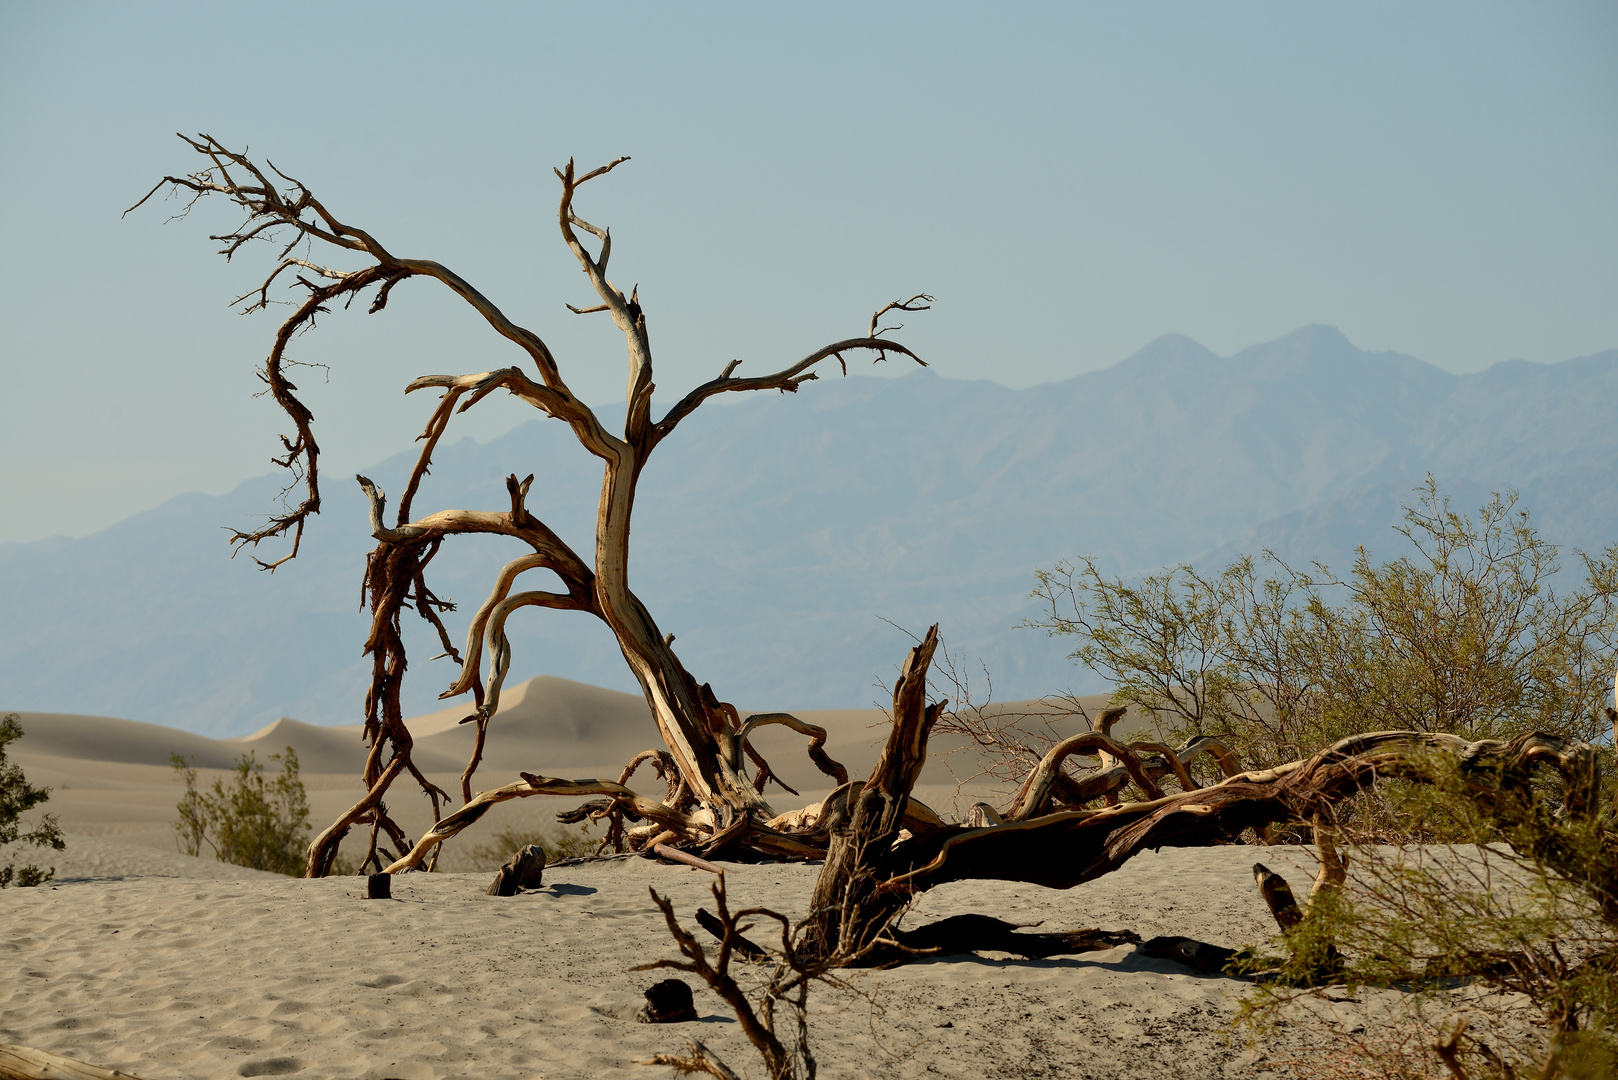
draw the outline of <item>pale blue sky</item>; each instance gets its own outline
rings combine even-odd
[[[0,7],[0,358],[7,388],[0,398],[0,541],[87,533],[185,490],[220,492],[264,470],[281,424],[252,377],[275,329],[272,317],[237,318],[224,304],[265,268],[266,251],[226,268],[205,236],[227,220],[206,210],[165,227],[162,205],[118,217],[160,175],[194,167],[173,131],[206,131],[272,159],[399,253],[446,261],[553,344],[575,389],[594,402],[617,397],[623,375],[622,342],[604,321],[568,316],[561,303],[590,299],[554,228],[554,163],[635,159],[585,193],[582,212],[615,232],[614,277],[640,283],[666,392],[709,377],[734,356],[758,372],[860,329],[877,302],[924,289],[940,301],[900,335],[947,376],[1028,386],[1112,364],[1164,332],[1184,333],[1225,354],[1315,321],[1339,326],[1361,348],[1401,350],[1458,372],[1513,358],[1552,362],[1618,345],[1618,4],[717,5],[99,4],[0,2]],[[335,314],[299,345],[299,357],[333,365],[329,383],[305,373],[332,476],[408,447],[429,404],[398,393],[415,374],[503,366],[515,357],[438,289],[413,281],[377,316]],[[528,415],[494,403],[461,431],[486,436]]]

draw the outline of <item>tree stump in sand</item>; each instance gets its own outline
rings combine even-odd
[[[676,1023],[694,1021],[698,1019],[690,986],[681,979],[668,979],[656,983],[644,992],[648,1003],[637,1014],[637,1021],[644,1023]]]
[[[369,874],[367,881],[367,899],[391,899],[391,875],[386,873]]]
[[[530,844],[518,851],[500,868],[487,891],[487,895],[507,897],[515,895],[520,889],[535,889],[541,885],[546,859],[543,849],[538,845]]]

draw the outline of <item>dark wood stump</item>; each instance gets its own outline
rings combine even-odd
[[[367,899],[391,899],[391,875],[386,873],[377,873],[368,876],[367,885]]]
[[[515,895],[520,889],[537,889],[541,884],[546,862],[545,853],[539,845],[530,844],[515,853],[499,870],[487,891],[487,895],[507,897]]]
[[[680,979],[668,979],[656,983],[644,992],[648,1003],[637,1013],[637,1021],[644,1023],[676,1023],[694,1021],[698,1019],[690,986]]]

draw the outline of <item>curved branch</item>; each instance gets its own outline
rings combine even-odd
[[[1240,761],[1234,752],[1217,736],[1197,736],[1174,751],[1181,764],[1187,764],[1200,754],[1207,754],[1215,760],[1225,778],[1229,778],[1242,772]]]
[[[581,606],[572,596],[542,591],[528,591],[511,596],[497,604],[488,622],[487,636],[490,654],[490,676],[484,702],[478,710],[483,716],[492,717],[497,710],[502,686],[509,669],[511,649],[504,631],[504,624],[510,613],[521,607],[537,606],[563,610],[582,610]]]
[[[897,329],[901,327],[879,329],[878,324],[881,316],[892,310],[911,312],[930,310],[931,303],[935,301],[935,297],[921,292],[904,301],[891,301],[872,314],[867,335],[874,338],[889,329]]]
[[[1149,741],[1136,741],[1126,744],[1129,750],[1139,753],[1156,753],[1169,765],[1184,792],[1197,790],[1199,786],[1195,783],[1186,767],[1173,749],[1161,743]]]
[[[814,764],[825,774],[834,778],[839,786],[849,783],[846,769],[823,751],[828,735],[824,728],[803,721],[789,713],[765,713],[750,715],[735,734],[725,736],[728,753],[735,768],[741,768],[741,752],[752,732],[759,727],[778,724],[811,738],[807,751]]]
[[[367,498],[373,537],[382,542],[401,545],[418,544],[444,536],[477,533],[491,533],[511,536],[522,540],[547,559],[546,567],[557,573],[586,610],[595,610],[587,599],[593,587],[594,574],[580,557],[548,527],[525,513],[519,523],[512,512],[457,510],[440,511],[410,523],[391,528],[383,524],[386,496],[368,477],[355,476]]]
[[[644,797],[620,784],[601,779],[567,780],[521,773],[524,780],[480,793],[456,811],[446,816],[425,833],[409,852],[384,869],[384,873],[394,873],[420,865],[434,846],[451,838],[480,819],[495,804],[513,799],[542,795],[580,796],[585,795],[606,795],[639,815],[687,837],[698,833],[703,827],[696,819],[658,801]]]
[[[433,375],[418,377],[406,385],[406,394],[428,387],[441,387],[458,396],[469,391],[471,395],[459,408],[463,413],[501,387],[550,416],[570,424],[579,435],[581,444],[592,453],[606,459],[622,452],[623,444],[603,428],[593,411],[567,393],[535,382],[527,377],[520,369],[514,367],[462,375]]]
[[[328,873],[342,838],[359,819],[378,805],[390,784],[408,765],[408,755],[396,755],[381,774],[370,786],[365,796],[341,815],[311,842],[307,851],[306,876],[311,878],[322,877]]]
[[[548,567],[552,560],[550,554],[534,553],[510,561],[502,568],[488,597],[472,619],[467,631],[462,670],[457,680],[439,696],[441,700],[461,695],[474,687],[480,669],[485,627],[495,608],[506,599],[515,580],[520,574],[528,570]],[[480,692],[476,703],[481,706],[483,698]]]
[[[907,348],[893,341],[871,336],[840,341],[820,348],[796,363],[771,375],[748,379],[736,379],[730,375],[738,362],[733,360],[719,377],[695,388],[671,409],[654,427],[654,444],[661,441],[688,415],[709,398],[721,393],[771,389],[795,393],[800,383],[819,377],[809,369],[828,357],[837,356],[841,362],[841,353],[856,350],[869,350],[878,353],[877,360],[885,359],[887,353],[892,352],[907,356],[925,368],[926,363]]]
[[[308,516],[319,512],[318,448],[310,428],[312,417],[283,373],[284,352],[292,334],[305,327],[334,300],[375,285],[380,287],[370,312],[383,310],[392,287],[408,276],[425,276],[441,282],[473,307],[498,334],[520,347],[535,363],[547,394],[539,394],[533,386],[512,389],[551,414],[568,421],[584,446],[603,456],[612,453],[614,441],[601,427],[593,412],[571,394],[547,345],[538,335],[516,324],[466,280],[435,261],[397,258],[368,232],[342,223],[300,182],[270,166],[289,186],[282,190],[243,153],[233,152],[209,134],[179,138],[210,163],[206,169],[187,177],[167,176],[125,213],[137,209],[164,187],[191,194],[182,216],[202,197],[222,194],[245,212],[247,218],[235,231],[217,237],[227,260],[250,241],[274,239],[279,229],[291,232],[275,268],[256,292],[260,298],[249,310],[268,304],[268,287],[287,269],[299,266],[331,281],[320,286],[300,276],[297,283],[310,294],[281,328],[262,375],[277,403],[293,421],[297,436],[282,440],[287,453],[274,462],[293,471],[305,488],[305,499],[288,513],[273,516],[263,528],[245,532],[233,529],[230,540],[238,549],[293,532],[292,550],[274,562],[255,561],[270,571],[297,555]],[[350,273],[331,270],[308,260],[287,258],[299,242],[319,243],[370,256],[375,264]],[[407,511],[413,483],[401,508]],[[599,169],[571,186],[605,171]],[[650,397],[648,364],[646,399]]]
[[[1004,817],[1005,822],[1016,822],[1039,816],[1044,812],[1067,757],[1076,754],[1105,754],[1118,761],[1149,799],[1162,798],[1163,792],[1134,753],[1128,748],[1097,730],[1072,736],[1053,747],[1030,773]]]

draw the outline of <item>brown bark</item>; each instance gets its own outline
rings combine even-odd
[[[616,434],[572,394],[548,345],[442,263],[397,256],[369,233],[339,220],[305,185],[272,169],[285,185],[209,136],[185,140],[206,162],[202,171],[160,182],[193,197],[224,196],[247,215],[237,230],[220,237],[227,258],[255,238],[286,241],[281,258],[258,288],[240,299],[248,311],[268,306],[270,286],[289,277],[303,294],[276,335],[262,375],[293,427],[280,460],[305,488],[300,504],[255,532],[232,535],[239,548],[290,536],[290,551],[261,565],[272,570],[297,554],[309,515],[320,512],[319,453],[309,413],[286,374],[288,344],[319,314],[371,291],[371,313],[383,311],[395,286],[412,277],[436,282],[457,295],[534,365],[538,381],[517,368],[416,378],[405,389],[441,392],[391,524],[382,492],[363,477],[375,540],[363,582],[372,620],[365,647],[374,667],[365,705],[366,794],[314,840],[306,868],[311,877],[328,873],[344,835],[357,824],[371,827],[365,864],[392,872],[424,864],[441,845],[503,800],[546,794],[604,797],[585,812],[612,814],[616,837],[634,848],[668,844],[710,856],[741,846],[772,857],[825,857],[813,899],[805,954],[829,964],[869,953],[910,894],[943,882],[976,878],[1027,881],[1064,889],[1110,872],[1142,849],[1218,842],[1283,821],[1307,822],[1382,775],[1421,777],[1422,754],[1457,754],[1480,799],[1508,810],[1533,766],[1549,763],[1562,773],[1569,812],[1590,813],[1599,794],[1594,749],[1535,734],[1506,744],[1465,742],[1450,736],[1384,732],[1345,740],[1313,757],[1261,773],[1244,773],[1216,739],[1195,740],[1177,749],[1150,743],[1120,744],[1106,731],[1118,714],[1103,714],[1101,730],[1067,740],[1040,759],[1005,814],[980,809],[972,827],[946,824],[910,797],[943,703],[927,704],[927,675],[937,641],[936,625],[909,655],[895,690],[889,740],[869,780],[854,783],[823,753],[824,732],[770,713],[744,720],[687,671],[629,582],[629,534],[638,483],[652,452],[700,404],[724,392],[797,391],[821,363],[855,351],[919,359],[878,325],[884,312],[923,310],[924,294],[877,310],[864,334],[820,347],[772,374],[737,379],[735,360],[657,419],[652,416],[653,366],[647,318],[634,289],[626,295],[608,277],[612,235],[578,216],[581,185],[612,172],[625,158],[580,175],[571,161],[561,170],[557,225],[599,302],[573,310],[605,312],[625,339],[627,367],[625,420]],[[566,780],[525,772],[521,781],[473,794],[487,728],[513,660],[505,624],[514,614],[534,607],[588,614],[608,625],[647,700],[675,774],[665,801],[605,779]],[[525,508],[532,478],[508,478],[509,507],[446,510],[416,516],[412,507],[451,419],[501,389],[569,426],[580,445],[602,463],[602,477],[591,549],[577,553]],[[408,608],[429,623],[461,669],[445,696],[473,695],[466,722],[477,723],[476,745],[461,779],[462,807],[440,816],[445,795],[414,766],[399,697],[408,666],[400,623]],[[428,587],[427,570],[445,538],[473,534],[512,536],[530,550],[501,571],[471,623],[463,655],[451,642],[441,616],[454,608]],[[810,757],[840,785],[820,806],[778,815],[761,793],[773,775],[747,738],[762,723],[782,723],[810,737]],[[388,814],[385,795],[408,772],[433,802],[435,825],[413,845]],[[1186,763],[1199,752],[1213,754],[1227,778],[1196,790]],[[359,269],[338,271],[291,253],[338,250]],[[1082,777],[1070,773],[1069,758],[1095,754],[1101,767]],[[522,574],[549,574],[549,588],[515,590]],[[1599,885],[1610,913],[1618,911],[1618,884]],[[1182,791],[1166,795],[1160,782],[1172,774]],[[1119,801],[1130,783],[1145,800]],[[751,781],[743,770],[749,756],[760,770]]]
[[[515,896],[520,889],[537,889],[541,885],[547,857],[539,845],[530,844],[515,852],[496,874],[487,891],[487,895],[505,897]]]
[[[927,673],[939,640],[936,623],[909,653],[894,689],[890,735],[868,781],[828,816],[829,838],[825,859],[812,896],[805,951],[823,957],[855,954],[868,948],[904,906],[906,897],[896,892],[878,893],[878,884],[892,874],[892,853],[904,823],[911,790],[925,764],[927,739],[945,703],[927,704]]]
[[[1263,899],[1282,932],[1293,930],[1303,919],[1304,913],[1297,903],[1293,893],[1285,879],[1270,870],[1260,862],[1253,865],[1254,878]]]
[[[1562,774],[1568,806],[1594,805],[1592,791],[1598,790],[1594,748],[1540,732],[1527,733],[1507,743],[1491,740],[1469,742],[1453,735],[1396,731],[1349,737],[1307,759],[1259,772],[1238,774],[1217,785],[1159,799],[1096,810],[1065,811],[1023,821],[976,829],[955,827],[913,839],[893,854],[908,857],[916,868],[885,881],[883,889],[912,892],[950,881],[984,879],[1023,881],[1067,889],[1115,870],[1139,851],[1167,846],[1197,846],[1234,840],[1245,830],[1288,821],[1305,822],[1382,777],[1430,780],[1429,755],[1450,754],[1461,764],[1470,792],[1479,802],[1501,804],[1523,795],[1533,768],[1547,764]]]

